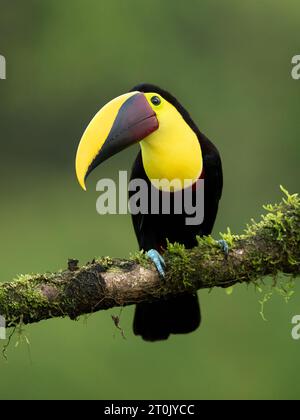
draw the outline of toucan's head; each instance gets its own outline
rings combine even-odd
[[[196,139],[194,124],[188,114],[171,94],[153,85],[145,84],[137,86],[130,91],[114,99],[105,105],[94,117],[84,132],[77,150],[76,163],[76,172],[78,180],[83,189],[86,189],[85,182],[88,175],[101,163],[129,146],[138,142],[144,145],[147,157],[151,160],[150,167],[154,161],[158,164],[160,157],[165,154],[168,147],[172,150],[177,150],[179,161],[184,157],[184,152],[188,145],[181,142],[180,148],[175,145],[164,143],[163,137],[172,141],[172,137],[184,138],[189,137],[191,131]],[[197,170],[197,174],[202,167],[201,150]],[[175,169],[174,158],[171,158],[169,166]],[[167,161],[160,165],[168,169]],[[199,141],[195,142],[199,149]],[[186,162],[186,166],[190,166],[190,162]],[[189,130],[189,136],[184,132]],[[154,151],[154,157],[150,154]],[[147,165],[147,160],[143,163]]]

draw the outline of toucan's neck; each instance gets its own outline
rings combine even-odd
[[[155,186],[154,180],[159,180],[166,179],[170,181],[177,179],[181,180],[181,185],[189,186],[197,180],[201,175],[203,167],[201,147],[196,134],[183,119],[178,117],[169,122],[165,121],[160,122],[159,129],[140,142],[141,147],[143,164],[147,176]],[[185,180],[190,180],[189,184],[184,184]]]

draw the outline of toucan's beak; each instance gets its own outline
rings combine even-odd
[[[140,92],[130,92],[116,98],[104,106],[95,116],[86,129],[82,137],[77,151],[76,162],[76,172],[78,180],[83,189],[86,190],[85,181],[90,172],[105,160],[131,145],[143,139],[154,131],[158,129],[159,124],[155,113],[149,104],[144,94]]]

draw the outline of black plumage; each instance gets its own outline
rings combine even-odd
[[[188,249],[197,245],[196,236],[209,235],[213,228],[218,209],[218,205],[222,192],[223,181],[221,160],[218,150],[206,136],[202,134],[188,113],[178,101],[169,93],[153,85],[147,84],[142,84],[134,87],[131,91],[154,92],[159,94],[176,108],[190,127],[196,134],[201,146],[203,161],[203,169],[201,177],[205,181],[204,200],[204,222],[200,225],[187,225],[185,222],[187,214],[160,214],[132,215],[133,224],[140,249],[146,251],[153,249],[163,252],[167,245],[167,241],[184,244]],[[201,317],[197,295],[188,293],[151,303],[142,303],[137,305],[134,320],[134,334],[142,336],[144,340],[153,341],[167,339],[171,333],[175,334],[192,332],[200,325]],[[131,179],[144,179],[150,188],[151,184],[146,174],[143,165],[141,151],[136,158],[132,171]],[[169,194],[164,192],[159,194]]]

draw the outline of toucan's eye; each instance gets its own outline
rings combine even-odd
[[[157,96],[153,96],[152,98],[151,96],[151,101],[153,105],[157,106],[160,105],[161,101],[161,99]]]

